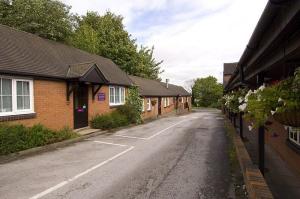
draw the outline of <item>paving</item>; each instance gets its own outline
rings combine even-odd
[[[204,198],[222,199],[231,197],[229,162],[227,152],[227,140],[221,115],[219,111],[210,109],[196,112],[182,116],[174,116],[160,119],[146,124],[125,129],[113,133],[109,133],[90,138],[66,147],[0,165],[0,199],[39,198],[93,198],[98,199],[115,198],[119,199],[136,198],[160,198],[164,199],[173,198],[183,199]]]

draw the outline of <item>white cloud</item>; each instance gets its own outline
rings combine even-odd
[[[234,0],[197,0],[193,1],[187,0],[152,0],[151,2],[146,0],[133,0],[125,2],[121,0],[91,0],[87,1],[71,0],[64,0],[64,2],[73,7],[71,11],[83,14],[88,10],[93,10],[103,14],[107,10],[123,15],[125,19],[125,24],[128,28],[130,33],[145,45],[155,46],[155,55],[158,60],[164,60],[163,67],[165,71],[162,75],[163,79],[168,78],[174,83],[183,85],[186,80],[211,75],[216,76],[221,83],[222,79],[223,63],[238,61],[250,37],[268,0],[254,0],[250,1]]]

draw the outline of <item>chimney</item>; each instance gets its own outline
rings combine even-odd
[[[168,89],[169,85],[169,79],[166,79],[166,86]]]

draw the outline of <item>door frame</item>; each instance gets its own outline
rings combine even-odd
[[[73,127],[74,129],[78,129],[82,128],[87,127],[89,126],[88,119],[88,112],[89,108],[88,104],[89,100],[89,86],[83,83],[77,83],[75,87],[73,93]],[[80,88],[81,86],[81,89],[86,89],[85,93],[86,103],[86,109],[85,107],[86,112],[83,116],[85,117],[85,119],[84,123],[86,123],[86,126],[78,126],[78,117],[75,107],[75,98],[78,97],[78,91]]]

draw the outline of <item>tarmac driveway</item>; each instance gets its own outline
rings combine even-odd
[[[227,153],[227,143],[221,115],[217,110],[204,110],[183,116],[163,118],[146,124],[119,131],[113,134],[105,134],[59,149],[12,162],[0,165],[0,198],[10,199],[23,198],[101,198],[116,198],[120,199],[133,198],[176,198],[180,199],[199,198],[230,198],[230,180],[229,165]]]

